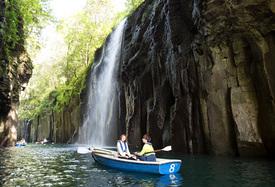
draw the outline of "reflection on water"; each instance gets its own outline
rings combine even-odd
[[[167,186],[171,185],[176,186],[181,186],[182,182],[181,174],[164,176],[122,172],[104,167],[94,162],[93,158],[89,154],[83,155],[76,154],[76,148],[71,146],[57,145],[29,145],[21,148],[13,148],[2,150],[0,152],[0,186],[103,186],[101,187],[110,186]]]
[[[183,167],[184,179],[185,179],[184,184],[189,184],[186,186],[229,186],[256,187],[268,187],[275,186],[275,161],[264,158],[241,158],[221,157],[199,156],[190,156],[184,158],[184,169]]]
[[[181,186],[179,185],[183,184],[183,179],[181,174],[179,173],[175,173],[177,174],[172,174],[161,176],[156,184],[161,187],[162,186],[170,186],[168,185],[175,186]]]
[[[161,156],[166,157],[175,157],[183,160],[183,165],[181,173],[161,176],[139,173],[124,172],[104,167],[94,162],[93,158],[89,154],[83,155],[76,154],[76,147],[64,145],[30,145],[20,148],[13,148],[2,150],[0,148],[0,186],[64,186],[132,186],[151,187],[155,186],[159,187],[170,186],[189,186],[193,187],[202,186],[248,186],[275,186],[275,163],[273,160],[261,159],[247,159],[219,157],[201,156],[187,156],[171,155],[171,153]]]

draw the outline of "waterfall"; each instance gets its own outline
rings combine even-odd
[[[82,144],[86,144],[98,146],[104,146],[113,145],[117,136],[117,113],[118,109],[117,100],[117,73],[119,64],[121,47],[124,28],[126,20],[123,20],[112,33],[107,41],[103,47],[100,59],[96,62],[94,62],[91,72],[88,88],[88,100],[86,105],[84,118],[83,123],[79,130],[77,143]]]

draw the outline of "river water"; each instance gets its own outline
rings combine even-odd
[[[155,186],[186,186],[190,187],[203,186],[245,186],[249,187],[256,186],[275,186],[275,161],[266,159],[255,159],[249,158],[245,159],[220,157],[202,156],[184,156],[168,154],[160,155],[164,157],[175,157],[183,160],[183,166],[180,173],[173,175],[164,175],[164,176],[145,174],[125,172],[107,168],[96,163],[89,154],[81,155],[76,153],[76,147],[72,145],[27,145],[26,147],[18,148],[0,149],[0,186],[80,186],[146,186],[150,187]]]

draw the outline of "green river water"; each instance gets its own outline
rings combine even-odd
[[[271,187],[275,186],[275,161],[267,159],[238,158],[224,157],[173,155],[171,153],[159,156],[171,158],[177,158],[183,161],[181,172],[177,174],[167,175],[154,175],[138,173],[124,172],[104,167],[96,163],[89,154],[81,155],[76,153],[76,146],[72,145],[28,145],[25,147],[4,149],[0,149],[0,186],[54,186],[110,186],[142,186],[146,187],[155,186],[185,186],[192,187],[203,186],[224,187],[229,186],[266,187]]]

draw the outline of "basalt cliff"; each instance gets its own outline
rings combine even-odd
[[[11,22],[12,20],[6,17],[9,13],[11,7],[7,8],[6,1],[2,0],[0,2],[0,70],[0,147],[5,146],[11,146],[15,144],[17,137],[17,129],[18,121],[17,110],[19,102],[19,94],[21,90],[25,89],[27,83],[32,73],[32,64],[30,59],[24,47],[23,26],[23,22],[21,16],[19,12],[15,15],[14,15],[18,21],[15,28],[19,38],[15,43],[10,37],[14,37],[8,32],[8,28],[14,26],[15,22]]]
[[[174,151],[189,153],[206,153],[218,155],[237,155],[244,156],[271,155],[275,154],[275,55],[275,2],[270,0],[146,0],[139,8],[128,17],[124,33],[119,64],[118,113],[118,124],[121,132],[126,132],[129,136],[129,143],[133,145],[139,145],[141,136],[148,131],[153,138],[153,145],[158,148],[172,143]],[[81,110],[77,107],[77,112],[66,115],[62,113],[60,123],[53,121],[54,129],[59,129],[56,137],[63,137],[62,142],[67,142],[73,134],[77,134],[78,127],[81,123]],[[65,126],[65,115],[70,125],[70,130],[66,130],[61,127]],[[51,119],[56,115],[48,114]],[[38,131],[33,129],[33,133]],[[57,132],[53,130],[53,135]]]
[[[150,132],[153,137],[153,144],[159,147],[172,143],[174,150],[189,153],[202,153],[206,152],[221,155],[251,155],[274,154],[275,136],[275,105],[274,101],[275,87],[275,13],[275,2],[261,0],[253,1],[215,0],[160,0],[158,1],[147,1],[132,15],[128,19],[128,23],[126,27],[120,66],[120,122],[127,130],[131,143],[138,142],[143,133]]]

